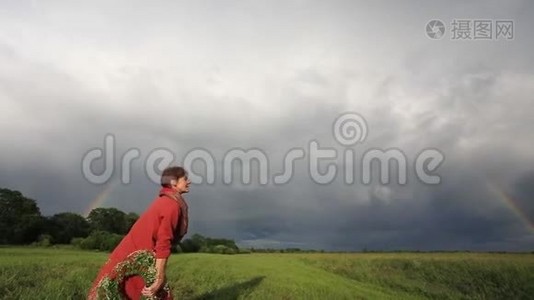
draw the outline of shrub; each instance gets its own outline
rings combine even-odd
[[[83,241],[86,238],[72,238],[71,241],[71,245],[76,246],[74,247],[82,248],[81,245]]]
[[[213,252],[211,248],[207,246],[202,246],[198,251],[198,252],[205,253],[209,253]]]
[[[81,241],[77,241],[79,244],[80,248],[85,249],[95,249],[103,251],[110,251],[114,249],[121,241],[123,237],[122,235],[110,233],[106,231],[93,231],[89,236]]]
[[[239,249],[238,252],[240,254],[248,254],[252,253],[251,249]]]
[[[44,247],[49,247],[52,245],[51,240],[52,240],[52,236],[48,234],[40,234],[36,242],[32,243],[33,246]]]

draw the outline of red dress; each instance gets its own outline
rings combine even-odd
[[[100,270],[89,292],[88,297],[91,300],[96,299],[96,287],[101,279],[105,276],[110,274],[112,269],[120,262],[124,260],[131,253],[138,250],[152,250],[155,254],[156,258],[169,258],[171,251],[171,245],[174,240],[179,241],[187,231],[188,220],[187,215],[187,205],[183,199],[179,194],[174,194],[171,188],[162,188],[158,196],[134,224],[128,233],[110,255],[108,260]],[[123,293],[130,299],[140,299],[142,290],[145,286],[143,279],[139,276],[132,276],[125,279]],[[172,295],[170,293],[162,298],[167,300],[172,299]]]

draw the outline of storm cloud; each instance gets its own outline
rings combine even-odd
[[[159,148],[174,153],[174,164],[182,164],[187,152],[201,148],[212,154],[216,162],[214,184],[195,184],[186,198],[190,206],[191,232],[236,239],[241,246],[270,247],[293,247],[338,250],[383,249],[532,251],[534,247],[534,172],[534,134],[532,130],[534,96],[534,36],[528,32],[534,27],[534,4],[529,1],[456,1],[449,3],[414,1],[395,2],[303,1],[193,1],[189,2],[93,1],[89,3],[16,1],[3,1],[0,5],[0,142],[0,187],[15,189],[36,200],[44,215],[68,211],[84,213],[107,188],[104,205],[141,213],[157,193],[158,187],[145,173],[147,157]],[[400,149],[408,161],[407,184],[381,184],[377,173],[369,185],[361,183],[361,159],[368,149]],[[223,159],[228,150],[259,148],[269,159],[269,184],[259,184],[255,165],[251,185],[223,182]],[[451,22],[456,19],[514,20],[514,39],[451,40]],[[104,147],[105,136],[112,134],[115,140],[113,177],[105,184],[93,184],[82,174],[82,159],[89,150]],[[364,142],[349,147],[339,143],[332,132],[335,119],[347,112],[359,113],[365,120],[369,131]],[[338,151],[338,158],[320,163],[322,173],[330,162],[339,171],[334,181],[324,185],[315,182],[309,172],[309,142]],[[415,159],[423,149],[437,149],[446,157],[435,173],[441,177],[440,185],[427,185],[417,178],[414,169]],[[293,148],[304,149],[305,158],[295,161],[292,179],[283,185],[274,184],[271,177],[283,171],[285,154]],[[132,162],[131,183],[121,183],[121,157],[131,149],[137,149],[141,156]],[[436,41],[425,35],[425,25],[434,18],[445,22],[445,37]],[[345,165],[342,154],[348,149],[354,150],[355,183],[345,183],[343,172]],[[94,164],[95,173],[103,170],[105,163],[101,159]],[[194,172],[203,173],[202,164],[195,164]]]

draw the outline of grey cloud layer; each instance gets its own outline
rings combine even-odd
[[[438,148],[447,158],[439,170],[443,183],[438,186],[424,186],[410,174],[407,186],[344,185],[340,177],[330,185],[317,185],[309,178],[306,161],[297,161],[294,180],[283,186],[225,186],[220,179],[214,186],[196,185],[189,196],[193,232],[236,238],[244,245],[287,246],[333,249],[432,249],[525,250],[534,248],[534,236],[512,210],[486,188],[489,180],[497,183],[518,199],[525,214],[533,221],[532,189],[528,189],[534,167],[532,121],[534,79],[532,50],[534,37],[525,33],[532,25],[533,5],[527,1],[438,4],[421,4],[416,2],[367,4],[345,1],[327,3],[296,1],[270,5],[258,3],[208,4],[135,4],[109,7],[107,3],[92,3],[80,8],[71,4],[39,6],[19,1],[0,5],[0,107],[4,113],[0,135],[0,186],[17,189],[37,200],[44,214],[66,211],[82,212],[105,186],[95,186],[83,179],[80,168],[82,156],[91,148],[101,147],[106,133],[115,134],[119,156],[132,147],[140,149],[143,158],[158,146],[173,150],[179,163],[187,151],[201,146],[219,158],[232,147],[263,149],[272,162],[271,174],[281,171],[284,152],[294,147],[306,147],[310,140],[317,140],[321,146],[343,149],[332,136],[332,123],[342,112],[356,111],[366,118],[369,126],[368,140],[355,148],[359,154],[373,147],[403,149],[411,164],[416,154],[425,147]],[[513,41],[471,42],[426,39],[423,26],[433,17],[446,21],[474,16],[515,19],[516,37]],[[108,203],[127,211],[142,212],[158,188],[145,177],[142,158],[134,162],[132,184],[113,189]]]

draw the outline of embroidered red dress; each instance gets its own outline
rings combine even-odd
[[[180,194],[176,194],[171,188],[162,188],[158,196],[134,224],[128,233],[110,255],[108,260],[100,270],[89,292],[88,297],[91,300],[96,299],[96,288],[102,277],[110,275],[115,266],[126,258],[131,253],[138,250],[152,250],[155,254],[156,258],[169,258],[171,251],[171,244],[180,240],[186,234],[188,225],[187,204],[183,199]],[[140,276],[132,276],[125,279],[123,293],[130,299],[140,299],[142,290],[146,284]],[[169,300],[173,296],[169,293],[159,298]]]

